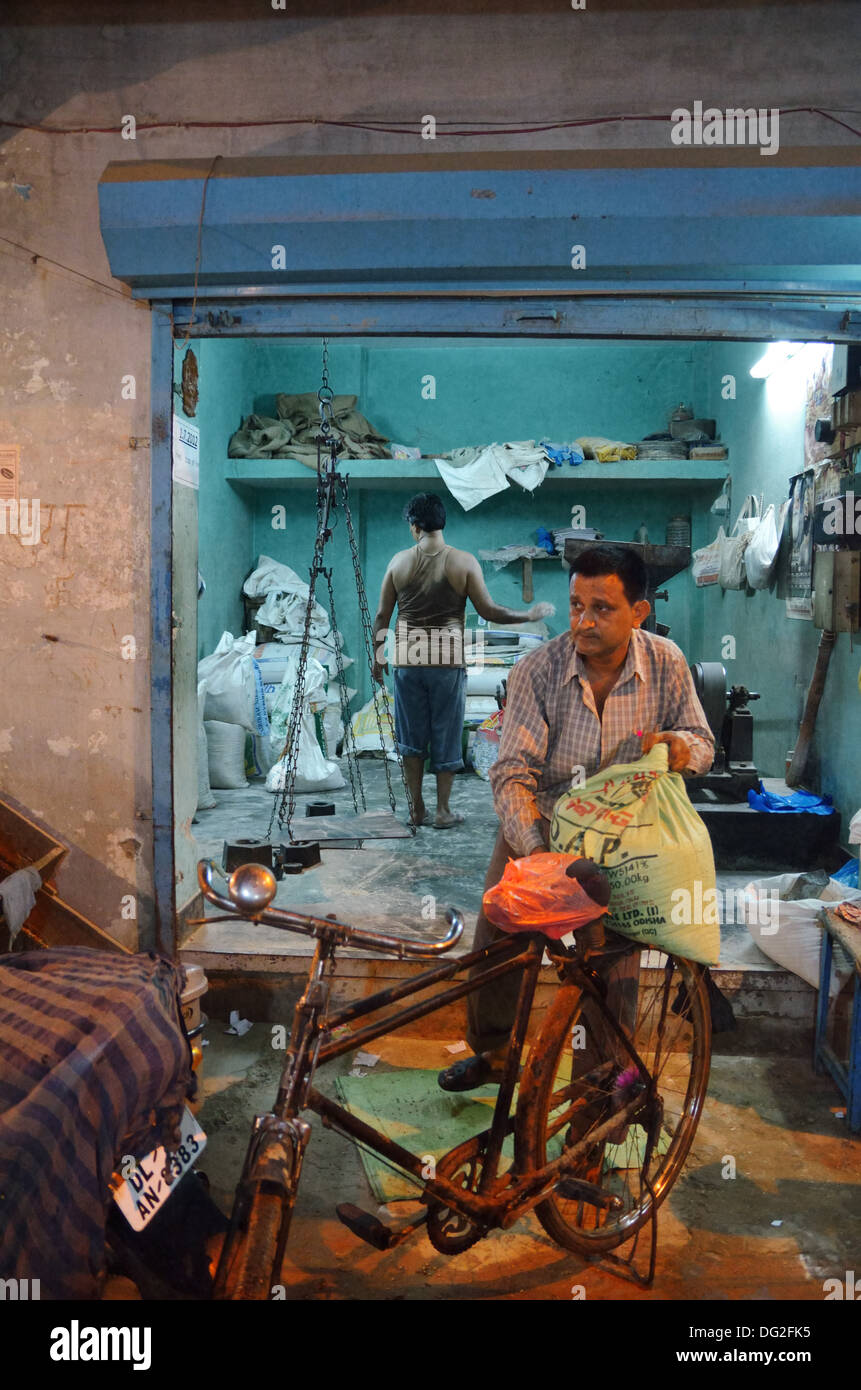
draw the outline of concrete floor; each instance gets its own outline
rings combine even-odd
[[[691,1156],[660,1214],[658,1272],[648,1292],[555,1247],[533,1216],[524,1217],[510,1232],[494,1232],[460,1257],[440,1256],[421,1230],[396,1250],[380,1254],[340,1225],[333,1210],[339,1201],[376,1211],[358,1152],[315,1120],[283,1276],[289,1296],[301,1299],[442,1300],[572,1298],[572,1287],[582,1285],[589,1299],[822,1299],[822,1280],[857,1268],[861,1241],[861,1148],[835,1113],[841,1099],[830,1080],[813,1075],[808,1058],[815,992],[768,960],[754,944],[744,923],[723,922],[720,985],[730,993],[741,1025],[738,1032],[717,1037],[708,1100]],[[497,823],[488,785],[473,774],[457,777],[451,804],[467,816],[463,827],[442,833],[423,827],[413,839],[367,841],[361,850],[323,849],[321,866],[280,883],[276,904],[385,931],[425,938],[442,932],[442,909],[451,902],[463,910],[467,926],[460,950],[468,950]],[[248,1015],[260,1019],[244,1038],[228,1037],[216,1016],[208,1023],[201,1119],[210,1140],[201,1166],[210,1174],[215,1198],[228,1210],[242,1162],[252,1115],[271,1108],[281,1064],[271,1045],[271,1022],[289,1022],[292,1000],[276,988],[276,1011]],[[278,981],[291,969],[297,991],[310,942],[274,929],[233,921],[198,927],[181,952],[221,979],[203,1009],[223,1017],[245,972],[267,972]],[[224,838],[266,837],[273,800],[259,785],[242,792],[216,792],[220,806],[202,814],[193,828],[203,853],[219,860]],[[444,1047],[461,1039],[463,1005],[373,1044],[383,1067],[442,1068],[453,1060]],[[368,972],[354,987],[366,992],[387,965],[363,952],[344,953],[343,972]],[[387,808],[382,764],[362,760],[369,809]],[[317,1085],[330,1092],[334,1069],[350,1070],[348,1056],[321,1072]],[[327,796],[341,814],[352,811],[349,788]],[[719,887],[739,887],[756,875],[720,873]],[[735,1179],[721,1177],[727,1154],[737,1162]],[[390,1210],[397,1225],[410,1208],[398,1202]],[[427,916],[428,898],[436,899],[437,918]]]
[[[414,838],[367,840],[360,849],[321,849],[321,865],[280,882],[274,905],[319,916],[330,914],[356,926],[423,939],[440,935],[444,929],[442,913],[449,904],[462,910],[466,928],[458,950],[469,951],[488,863],[498,827],[489,784],[471,772],[456,777],[451,806],[465,815],[464,825],[443,832],[422,826]],[[267,839],[274,799],[258,780],[246,790],[214,792],[219,804],[213,810],[200,812],[192,828],[201,856],[221,861],[224,839]],[[197,927],[184,945],[183,956],[216,968],[218,956],[257,957],[310,953],[311,946],[296,935],[288,937],[277,929],[235,921]],[[722,922],[721,964],[725,969],[771,971],[778,969],[754,944],[745,925],[731,918]],[[334,802],[338,816],[354,814],[349,786],[337,792],[298,796],[294,833],[300,839],[307,825],[310,838],[320,822],[305,816],[305,804],[321,799]],[[360,763],[369,811],[389,810],[383,765],[379,760],[363,758]],[[742,873],[719,872],[718,887],[739,889],[757,875],[750,871]],[[407,810],[396,764],[390,765],[399,818],[405,823]],[[433,778],[428,778],[428,805],[433,805]],[[437,916],[430,916],[430,898]]]
[[[808,1062],[776,1056],[715,1055],[704,1113],[687,1166],[660,1211],[657,1276],[649,1291],[556,1247],[531,1214],[507,1232],[493,1232],[469,1251],[452,1258],[436,1253],[421,1229],[399,1248],[380,1254],[339,1224],[333,1208],[342,1200],[377,1211],[357,1151],[311,1116],[313,1128],[282,1277],[289,1298],[309,1300],[569,1300],[578,1285],[590,1300],[823,1300],[823,1281],[857,1268],[861,1241],[861,1148],[835,1113],[839,1098],[829,1080],[814,1076]],[[272,1050],[270,1025],[256,1024],[243,1039],[223,1034],[223,1025],[211,1020],[204,1060],[202,1120],[209,1142],[200,1166],[209,1174],[215,1199],[227,1209],[241,1165],[252,1115],[271,1106],[279,1073],[279,1056]],[[456,1039],[400,1035],[373,1044],[383,1066],[438,1068],[451,1062],[444,1045]],[[317,1084],[331,1094],[333,1071],[352,1066],[347,1056],[319,1073]],[[412,1207],[395,1202],[388,1209],[397,1225]],[[736,1178],[723,1178],[728,1154],[736,1160]],[[636,1260],[641,1267],[647,1247],[643,1244]]]

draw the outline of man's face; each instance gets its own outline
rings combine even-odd
[[[575,573],[570,587],[570,625],[575,648],[586,660],[606,657],[626,645],[634,628],[639,628],[651,609],[645,599],[631,604],[627,599],[621,579],[615,574],[589,577]]]

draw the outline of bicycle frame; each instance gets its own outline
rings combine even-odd
[[[256,1120],[215,1285],[223,1275],[236,1226],[261,1179],[256,1167],[264,1138],[273,1134],[288,1138],[293,1160],[283,1182],[284,1213],[275,1265],[280,1267],[310,1126],[299,1117],[304,1109],[318,1114],[326,1126],[371,1149],[415,1178],[425,1204],[436,1202],[483,1229],[506,1228],[549,1195],[557,1183],[593,1145],[644,1106],[642,1098],[635,1099],[559,1157],[534,1172],[509,1174],[505,1187],[497,1182],[497,1168],[506,1136],[514,1129],[515,1116],[510,1113],[538,976],[547,942],[544,937],[507,938],[422,972],[416,977],[329,1012],[328,1005],[338,944],[343,944],[343,925],[306,918],[305,923],[313,922],[317,943],[303,994],[296,1007],[286,1059],[273,1112]],[[424,1161],[314,1088],[312,1081],[317,1067],[426,1016],[514,971],[523,971],[514,1024],[490,1128],[475,1138],[485,1141],[478,1191],[467,1191],[441,1176],[426,1177]],[[563,976],[563,986],[588,991],[629,1058],[654,1094],[654,1083],[628,1037],[609,1011],[592,975],[577,956],[554,959]],[[385,1009],[465,971],[473,972],[471,977],[336,1039],[330,1035],[340,1027]]]

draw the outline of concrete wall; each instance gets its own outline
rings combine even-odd
[[[453,4],[438,15],[411,4],[356,17],[347,6],[292,6],[290,14],[244,4],[188,4],[179,23],[164,22],[164,7],[10,3],[0,41],[0,116],[9,121],[84,129],[63,135],[0,126],[0,292],[5,303],[0,338],[0,442],[22,446],[21,496],[40,498],[46,527],[35,548],[0,535],[0,624],[4,677],[0,691],[0,786],[76,848],[56,881],[71,902],[84,906],[97,880],[87,865],[107,864],[113,886],[87,907],[107,927],[120,933],[119,903],[124,892],[136,895],[142,942],[151,940],[151,807],[148,722],[149,542],[148,450],[128,443],[149,437],[150,313],[110,280],[98,226],[96,181],[112,159],[284,153],[367,153],[415,150],[418,138],[313,122],[417,123],[428,112],[440,122],[434,150],[667,147],[666,124],[628,121],[530,135],[500,135],[494,126],[628,113],[663,114],[699,99],[728,105],[852,108],[858,81],[853,65],[839,63],[840,35],[852,31],[856,7],[845,4],[605,7],[525,6],[520,14]],[[782,143],[814,146],[855,140],[849,132],[817,115],[802,112],[782,124]],[[289,127],[176,129],[176,121],[265,121],[274,118],[304,121]],[[125,141],[119,131],[125,114],[166,126]],[[468,125],[489,133],[465,139],[445,132]]]

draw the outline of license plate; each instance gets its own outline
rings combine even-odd
[[[133,1170],[122,1174],[114,1174],[112,1189],[113,1198],[131,1227],[137,1231],[143,1230],[169,1199],[183,1175],[191,1168],[205,1148],[206,1137],[200,1125],[187,1106],[181,1121],[182,1139],[179,1148],[173,1154],[167,1154],[164,1147],[159,1147],[137,1162]]]

